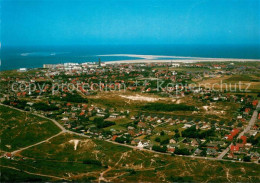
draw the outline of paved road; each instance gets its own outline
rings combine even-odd
[[[237,139],[238,139],[250,130],[252,126],[254,126],[255,123],[257,119],[258,115],[257,108],[260,107],[260,101],[258,101],[258,104],[255,111],[254,111],[252,116],[246,128],[238,135]],[[229,151],[231,147],[232,143],[223,151],[222,152],[217,158],[219,160],[221,160]]]

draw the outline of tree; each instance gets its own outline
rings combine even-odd
[[[152,150],[160,152],[166,152],[167,151],[167,147],[166,146],[162,146],[164,147],[154,145],[152,148]]]
[[[177,132],[174,136],[175,138],[179,138],[180,136],[179,132],[178,134]]]
[[[160,137],[156,137],[155,140],[156,142],[160,142],[161,141]]]
[[[190,155],[190,153],[188,149],[186,148],[180,149],[176,147],[174,152],[175,154],[184,155]]]
[[[164,136],[165,134],[164,130],[163,132],[162,130],[160,133],[161,136]]]
[[[169,144],[169,140],[171,139],[167,138],[163,140],[159,143],[162,145],[167,144]]]
[[[96,117],[93,122],[96,124],[97,128],[103,128],[103,126],[104,118],[100,117]]]
[[[251,160],[250,156],[245,156],[243,159],[243,161],[248,162],[252,161]]]
[[[206,156],[207,154],[206,149],[202,149],[204,150],[199,154],[202,156]]]
[[[237,127],[238,125],[238,127],[242,127],[242,123],[240,123],[242,122],[238,123]]]

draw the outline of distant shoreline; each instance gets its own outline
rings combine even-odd
[[[128,60],[110,61],[103,62],[101,63],[110,64],[118,64],[125,63],[129,64],[134,63],[172,63],[170,62],[177,63],[175,62],[182,63],[188,63],[205,62],[259,62],[260,60],[248,59],[226,59],[208,60],[196,60],[198,59],[190,60],[148,60],[145,59],[141,60]]]
[[[260,59],[248,59],[228,58],[215,58],[195,57],[177,56],[173,56],[153,55],[145,55],[127,54],[111,54],[107,55],[96,55],[99,56],[120,56],[131,57],[140,58],[142,59],[126,60],[108,61],[102,62],[106,64],[110,64],[133,63],[165,63],[174,62],[185,63],[204,62],[248,62],[256,62],[260,61]],[[157,58],[168,58],[162,60]]]

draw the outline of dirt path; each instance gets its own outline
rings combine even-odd
[[[100,178],[99,176],[98,183],[100,183],[102,181],[108,182],[108,180],[107,180],[103,177],[105,173],[106,173],[112,169],[109,165],[108,169],[107,169],[104,171],[100,173]]]
[[[19,149],[12,152],[10,153],[15,154],[19,152],[27,149],[41,144],[48,141],[57,136],[61,135],[61,134],[65,132],[62,131],[57,134],[49,138],[44,140],[32,145]]]

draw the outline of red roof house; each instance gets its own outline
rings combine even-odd
[[[233,140],[233,136],[229,134],[230,135],[226,135],[227,139],[227,140],[232,141]]]
[[[235,145],[231,145],[231,150],[232,152],[237,151],[239,151],[239,146],[236,145],[235,147]]]
[[[234,137],[235,136],[239,133],[239,129],[234,129],[231,131],[231,135]]]
[[[252,103],[254,107],[255,106],[258,104],[258,100],[254,100]]]
[[[241,138],[243,142],[241,143],[246,144],[247,142],[247,137],[245,136],[241,136]]]
[[[118,136],[116,135],[115,134],[112,138],[113,141],[115,141]]]

